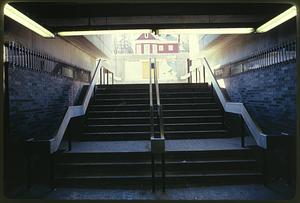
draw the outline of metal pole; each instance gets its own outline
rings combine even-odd
[[[55,188],[54,183],[54,159],[55,153],[51,154],[50,155],[50,167],[49,180],[50,186],[52,190],[54,190],[54,186]]]
[[[68,151],[71,151],[72,149],[72,141],[70,137],[69,136],[68,143]]]
[[[205,84],[205,66],[203,64],[203,78]]]
[[[155,164],[154,155],[155,154],[151,153],[151,159],[152,173],[152,192],[155,192],[155,188],[156,190],[155,185]]]
[[[31,180],[31,149],[26,149],[28,150],[27,153],[27,188],[30,189],[32,185]],[[28,146],[28,143],[27,144]]]
[[[102,84],[102,67],[100,67],[100,73],[99,71],[100,77],[100,82],[99,82],[101,86]]]
[[[165,155],[163,152],[161,155],[162,169],[162,191],[165,192]]]
[[[198,73],[197,72],[198,68],[197,67],[195,72],[196,74],[196,83],[198,83]]]
[[[106,83],[108,86],[109,82],[109,72],[106,68]]]
[[[241,147],[243,147],[244,149],[245,145],[245,130],[243,118],[244,117],[240,116],[241,120]]]

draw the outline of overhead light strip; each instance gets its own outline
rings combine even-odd
[[[255,31],[254,28],[203,28],[199,29],[159,29],[158,32],[160,34],[247,34],[251,33]]]
[[[10,18],[19,23],[43,37],[53,38],[55,35],[28,17],[13,7],[8,4],[7,3],[4,7],[4,15],[5,15]]]
[[[150,29],[134,29],[130,30],[131,29],[127,30],[97,30],[79,31],[66,31],[58,32],[58,35],[63,36],[75,36],[92,35],[98,35],[115,34],[127,34],[144,33],[150,33],[153,31]]]
[[[290,8],[272,19],[267,22],[256,29],[257,34],[258,33],[261,33],[266,32],[274,28],[283,23],[296,16],[297,15],[297,11],[296,6],[294,6]]]

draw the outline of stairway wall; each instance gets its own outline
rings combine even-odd
[[[74,103],[78,98],[82,88],[86,83],[78,81],[74,81],[65,77],[54,76],[45,72],[40,72],[33,70],[16,67],[9,67],[9,79],[10,125],[10,132],[11,136],[15,136],[23,138],[30,137],[41,137],[52,136],[57,129],[68,107],[74,104]]]
[[[27,162],[26,152],[22,140],[31,137],[52,137],[58,127],[69,105],[73,105],[79,95],[82,88],[86,83],[71,80],[65,77],[55,76],[45,72],[17,67],[14,68],[10,67],[8,73],[9,81],[10,129],[10,134],[6,136],[5,169],[5,186],[6,193],[12,192],[26,184],[27,174],[26,166]],[[47,54],[66,63],[89,70],[93,73],[96,65],[95,58],[62,38],[48,39],[43,38],[26,28],[10,19],[5,17],[4,32],[4,41],[14,41],[30,49],[37,50]],[[47,179],[47,164],[47,158],[35,156],[34,163],[46,166],[42,169],[38,168],[37,171],[43,175],[44,179]],[[35,164],[32,168],[36,168]]]
[[[283,63],[276,65],[247,72],[224,79],[226,90],[231,100],[235,102],[243,102],[249,112],[255,119],[259,123],[261,128],[268,134],[280,135],[282,132],[295,135],[296,131],[296,61],[288,63]],[[296,20],[293,19],[273,29],[268,32],[259,34],[234,35],[222,36],[212,41],[206,48],[207,54],[207,58],[212,68],[217,68],[222,65],[230,63],[251,55],[256,52],[261,50],[265,50],[281,43],[296,39]],[[209,40],[209,38],[202,38],[202,40]]]
[[[268,161],[267,174],[271,182],[278,181],[283,179],[289,183],[294,184],[296,175],[295,169],[296,157],[295,150],[296,152],[296,124],[297,120],[296,113],[296,61],[289,61],[291,62],[274,65],[246,72],[224,79],[226,90],[232,102],[243,102],[251,115],[267,135],[276,135],[268,138],[268,144],[267,157]],[[296,40],[296,19],[292,19],[265,33],[261,34],[237,35],[220,36],[206,45],[206,55],[210,64],[213,69],[218,68],[223,65],[230,63],[251,55],[256,52],[261,50],[265,50],[279,44],[293,40]],[[205,44],[203,40],[209,41],[210,37],[203,37],[199,43]],[[285,133],[291,136],[277,136]]]
[[[286,133],[290,135],[295,135],[296,131],[296,66],[295,61],[287,64],[274,65],[270,67],[260,69],[246,72],[242,74],[235,75],[229,78],[224,79],[225,85],[232,102],[243,102],[250,113],[267,134],[272,135],[279,135],[282,133]]]

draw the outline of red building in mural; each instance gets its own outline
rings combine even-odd
[[[139,36],[136,40],[135,47],[135,53],[138,54],[152,54],[171,53],[179,53],[179,45],[178,38],[175,37],[171,35],[167,35],[164,37],[157,37],[150,33],[144,33]]]

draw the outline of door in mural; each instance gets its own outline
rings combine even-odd
[[[149,68],[150,69],[149,65],[149,61],[143,61],[142,64],[143,72],[143,76],[142,74],[143,79],[148,79],[149,81],[150,77],[150,72]],[[159,78],[159,63],[160,62],[156,61],[156,65],[158,76],[158,80]],[[152,71],[152,77],[154,74],[152,69]]]

